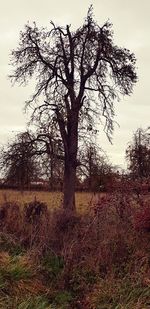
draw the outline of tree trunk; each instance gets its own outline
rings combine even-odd
[[[63,206],[64,210],[65,210],[68,212],[75,212],[75,191],[76,173],[76,167],[71,160],[65,162],[64,171],[64,184],[63,191],[64,195]]]
[[[76,175],[77,159],[78,139],[78,112],[74,112],[68,123],[68,132],[67,145],[68,145],[67,149],[67,153],[65,154],[64,175],[64,198],[63,205],[64,209],[68,212],[74,212],[76,211],[75,200],[75,191]]]
[[[72,110],[68,116],[67,126],[67,130],[65,131],[61,117],[59,121],[60,130],[64,144],[65,152],[64,173],[63,195],[64,193],[63,201],[63,206],[64,210],[68,213],[71,212],[75,212],[76,209],[75,204],[75,190],[76,174],[77,160],[78,138],[78,115],[79,111],[75,109],[73,110]]]

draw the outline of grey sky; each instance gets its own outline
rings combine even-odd
[[[17,46],[20,30],[22,30],[26,22],[36,21],[39,26],[48,26],[51,19],[60,25],[71,24],[73,28],[81,25],[87,12],[88,7],[92,3],[94,7],[94,16],[101,25],[108,19],[113,23],[114,36],[115,42],[118,46],[129,48],[136,56],[139,81],[135,87],[132,95],[126,98],[122,98],[120,102],[116,104],[116,116],[115,120],[119,123],[120,128],[116,127],[114,132],[113,145],[110,145],[103,132],[100,135],[99,142],[114,164],[124,166],[124,159],[127,143],[131,140],[133,132],[140,126],[144,128],[150,125],[149,117],[150,115],[149,90],[150,86],[149,80],[150,76],[150,41],[149,37],[150,29],[150,0],[144,0],[140,1],[132,0],[95,0],[91,1],[87,0],[78,0],[74,1],[68,0],[45,0],[41,1],[33,0],[6,0],[4,1],[0,0],[0,44],[1,48],[0,63],[0,102],[1,106],[0,121],[0,143],[4,143],[9,138],[17,131],[23,131],[28,117],[23,114],[24,101],[29,98],[32,91],[32,84],[25,88],[16,86],[12,88],[7,76],[10,72],[11,67],[8,65],[10,51]]]

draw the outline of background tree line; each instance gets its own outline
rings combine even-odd
[[[1,156],[0,160],[1,166],[1,173],[3,177],[3,187],[17,188],[21,190],[30,189],[35,189],[56,190],[63,191],[63,161],[58,156],[62,151],[61,141],[54,136],[51,131],[46,130],[43,126],[41,131],[39,127],[36,133],[34,133],[27,131],[16,135],[15,138],[1,149]],[[119,173],[116,168],[111,164],[105,152],[101,148],[97,146],[96,141],[90,136],[88,137],[84,141],[80,147],[80,151],[78,155],[78,160],[79,164],[77,170],[75,186],[75,190],[91,191],[95,192],[111,190],[115,186],[115,181],[119,181],[121,178],[121,172]],[[133,135],[133,139],[128,145],[126,150],[127,170],[125,174],[128,180],[135,181],[133,180],[149,183],[150,175],[150,135],[149,128],[146,129],[138,128]],[[44,140],[42,129],[44,132]]]
[[[38,189],[57,190],[63,190],[63,162],[58,157],[59,142],[53,149],[53,154],[50,150],[54,141],[52,141],[52,136],[47,135],[47,140],[42,140],[42,133],[34,134],[30,132],[24,132],[16,135],[15,138],[1,149],[1,157],[0,161],[1,165],[1,173],[3,177],[3,187],[19,188],[20,190],[36,188]],[[104,190],[108,179],[110,178],[114,170],[105,153],[96,144],[86,140],[78,157],[79,166],[78,166],[76,178],[76,190],[97,191]]]

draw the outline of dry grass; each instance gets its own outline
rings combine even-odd
[[[60,192],[53,192],[33,191],[24,191],[22,194],[20,191],[14,190],[0,190],[0,204],[1,204],[6,201],[10,202],[14,202],[19,204],[23,206],[26,203],[28,203],[36,199],[41,201],[47,204],[49,209],[57,209],[61,207],[62,201],[62,193]],[[91,201],[93,197],[93,193],[78,192],[77,194],[76,192],[76,199],[77,209],[81,214],[87,212],[89,209],[89,205],[91,205]]]
[[[139,199],[134,195],[119,193],[95,196],[89,193],[76,193],[78,214],[70,216],[60,210],[61,193],[37,192],[26,192],[22,194],[16,191],[1,191],[1,206],[0,245],[0,308],[15,309],[119,309],[150,309],[150,232],[143,230],[143,225],[135,226],[136,213],[142,208],[150,206],[150,197],[144,196]],[[23,211],[20,206],[32,201]],[[36,212],[38,206],[43,207],[40,214]],[[42,202],[47,202],[48,209]],[[140,222],[144,219],[141,213]]]

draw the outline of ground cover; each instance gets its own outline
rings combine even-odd
[[[36,192],[36,200],[34,192],[21,194],[17,192],[3,191],[1,195],[0,210],[0,308],[17,309],[95,309],[150,309],[150,195],[138,195],[119,192],[96,196],[87,193],[77,193],[78,211],[76,215],[65,215],[58,206],[54,207],[54,195],[59,202],[61,197],[59,193]],[[53,204],[46,205],[46,201],[50,201],[50,196]]]

